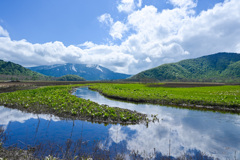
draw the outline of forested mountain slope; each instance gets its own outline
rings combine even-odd
[[[164,64],[152,69],[147,70],[140,73],[130,78],[131,80],[135,80],[137,81],[150,79],[148,80],[169,81],[194,81],[225,82],[240,82],[240,54],[234,53],[228,53],[222,52],[224,53],[217,53],[212,55],[204,56],[199,58],[184,60],[176,63]]]
[[[0,79],[5,80],[45,80],[52,79],[49,77],[36,72],[30,70],[18,64],[16,64],[12,62],[6,62],[2,60],[0,60]]]

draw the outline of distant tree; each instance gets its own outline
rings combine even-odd
[[[64,76],[63,76],[59,78],[57,78],[57,81],[85,81],[85,79],[79,76],[75,75],[66,75]]]

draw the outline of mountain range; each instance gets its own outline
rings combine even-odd
[[[240,54],[235,53],[231,53],[221,52],[223,53],[218,53],[193,59],[182,60],[182,61],[175,63],[164,64],[152,69],[147,70],[139,73],[131,77],[130,80],[141,81],[145,80],[148,81],[198,81],[202,82],[206,81],[211,82],[240,82]]]
[[[132,75],[130,75],[119,73],[114,72],[106,68],[99,65],[78,64],[66,63],[67,64],[62,64],[48,65],[33,67],[29,67],[30,70],[43,74],[48,76],[59,77],[66,75],[77,75],[87,80],[108,80],[121,79],[125,79],[131,76]]]
[[[240,54],[234,53],[229,53],[221,52],[223,53],[218,53],[193,59],[182,60],[182,61],[175,63],[164,64],[159,66],[139,73],[131,77],[126,74],[116,73],[110,70],[99,65],[73,64],[69,63],[65,64],[59,64],[53,65],[24,68],[23,66],[16,64],[12,62],[6,62],[0,59],[0,79],[3,80],[77,80],[75,79],[82,80],[102,80],[125,79],[128,81],[145,81],[149,82],[154,81],[186,81],[211,82],[225,82],[240,83]],[[75,75],[79,76],[81,77],[76,77]]]

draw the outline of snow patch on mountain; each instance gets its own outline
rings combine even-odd
[[[96,69],[100,70],[102,73],[103,71],[99,66],[98,64],[96,68]]]
[[[93,64],[87,64],[86,67],[91,68],[95,67],[95,65]]]
[[[72,65],[72,70],[76,72],[77,72],[77,71],[74,65]]]

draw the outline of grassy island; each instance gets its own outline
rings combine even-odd
[[[25,111],[38,114],[43,113],[47,113],[56,115],[60,117],[74,119],[81,119],[95,122],[114,123],[128,123],[132,124],[137,123],[145,119],[146,115],[125,109],[114,107],[110,107],[106,105],[100,105],[94,102],[77,97],[71,94],[74,87],[79,87],[85,85],[84,84],[80,85],[56,86],[39,87],[41,88],[26,90],[21,90],[13,92],[5,93],[0,93],[0,104],[10,108],[16,108]]]

